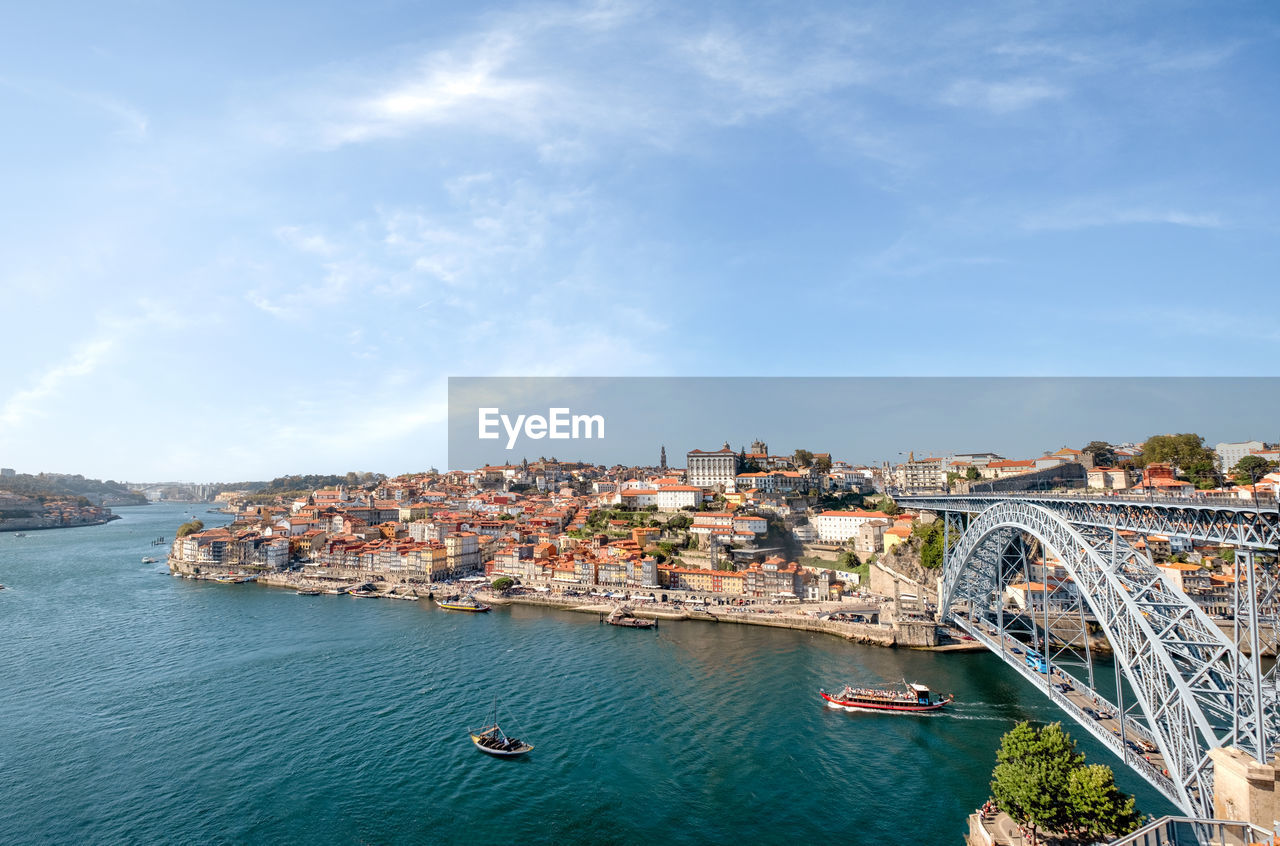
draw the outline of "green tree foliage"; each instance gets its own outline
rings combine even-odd
[[[832,462],[829,455],[823,455],[814,458],[812,462],[813,469],[819,473],[826,473],[831,470]]]
[[[854,571],[858,570],[862,563],[854,550],[850,549],[846,549],[840,556],[837,562],[839,569]]]
[[[1260,478],[1278,467],[1276,462],[1268,460],[1256,455],[1248,455],[1240,459],[1230,471],[1232,477],[1237,484],[1242,485],[1251,484],[1254,477]]]
[[[147,499],[142,493],[131,490],[114,480],[102,481],[95,479],[87,479],[81,475],[42,473],[35,475],[19,473],[9,477],[0,477],[0,491],[26,496],[42,502],[68,497],[88,497],[95,501],[105,497],[132,504],[147,504]]]
[[[1070,809],[1065,802],[1071,771],[1083,766],[1083,756],[1075,751],[1075,744],[1057,722],[1038,730],[1023,721],[1003,736],[991,782],[992,794],[1000,808],[1020,824],[1031,827],[1034,842],[1037,828],[1063,832],[1070,824]]]
[[[1219,556],[1226,564],[1234,564],[1234,548],[1223,548],[1219,550]]]
[[[917,523],[911,534],[920,540],[920,564],[926,569],[937,569],[941,567],[943,562],[943,550],[944,540],[943,521],[936,520],[929,524]]]
[[[814,457],[812,452],[804,449],[798,449],[794,451],[793,459],[797,466],[802,467],[810,467],[813,463]]]
[[[1154,435],[1147,439],[1138,460],[1139,466],[1144,467],[1152,463],[1161,462],[1171,463],[1183,473],[1199,462],[1213,462],[1215,455],[1213,451],[1205,446],[1203,437],[1193,433],[1182,433],[1170,435]]]
[[[512,587],[515,583],[513,579],[507,576],[502,576],[493,580],[491,587],[496,591],[504,591]]]
[[[1066,794],[1069,820],[1066,831],[1075,840],[1082,843],[1108,841],[1136,830],[1143,822],[1143,816],[1136,811],[1134,798],[1123,793],[1116,787],[1113,773],[1109,767],[1096,764],[1076,768],[1069,774]]]
[[[901,509],[892,498],[885,495],[877,506],[877,510],[887,515],[894,516],[898,514]]]
[[[969,481],[978,481],[981,477],[980,471],[974,466],[969,466],[965,471],[965,478]]]
[[[1107,442],[1101,441],[1093,441],[1082,448],[1082,452],[1092,456],[1095,466],[1104,467],[1109,467],[1114,466],[1116,459],[1116,454],[1113,446]]]
[[[681,530],[689,528],[692,523],[692,517],[687,513],[677,513],[670,518],[666,523],[666,527],[671,530]]]
[[[1222,480],[1214,462],[1210,459],[1200,459],[1182,468],[1182,474],[1199,489],[1207,489],[1217,487]]]
[[[176,533],[176,537],[179,538],[202,531],[204,527],[203,521],[195,519],[181,525]]]
[[[1141,825],[1143,817],[1136,811],[1134,799],[1116,789],[1112,770],[1104,765],[1086,765],[1074,742],[1058,722],[1038,729],[1023,721],[1004,735],[992,775],[991,790],[996,803],[1019,824],[1031,827],[1034,843],[1040,829],[1064,833],[1070,843],[1093,843],[1131,832]]]

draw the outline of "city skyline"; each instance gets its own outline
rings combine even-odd
[[[1114,375],[1269,375],[1280,358],[1280,334],[1267,314],[1277,261],[1277,113],[1268,107],[1279,68],[1280,15],[1265,3],[1202,10],[1147,4],[1035,7],[1003,2],[976,10],[827,3],[709,7],[620,2],[445,4],[424,11],[398,4],[179,5],[124,14],[93,4],[15,7],[0,41],[0,99],[12,129],[0,141],[0,168],[10,215],[0,233],[7,364],[0,378],[0,454],[8,464],[106,477],[251,479],[299,470],[441,466],[446,462],[446,377],[460,375]]]

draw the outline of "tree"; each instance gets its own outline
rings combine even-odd
[[[1224,562],[1228,564],[1234,564],[1234,548],[1226,547],[1228,548],[1220,548],[1219,555]]]
[[[196,519],[185,523],[180,526],[176,533],[176,537],[179,538],[202,531],[204,527],[203,521]]]
[[[1116,459],[1116,454],[1114,449],[1111,444],[1103,441],[1093,441],[1083,447],[1082,452],[1090,455],[1093,459],[1095,466],[1102,467],[1107,467],[1114,466]]]
[[[969,466],[965,471],[965,478],[969,481],[975,481],[981,478],[980,471],[974,466]]]
[[[496,591],[505,591],[514,585],[514,580],[510,577],[506,576],[502,576],[492,581],[492,588]]]
[[[1194,433],[1182,433],[1180,434],[1151,436],[1144,444],[1138,463],[1143,467],[1156,462],[1168,462],[1184,473],[1193,465],[1203,461],[1213,462],[1216,453],[1204,446],[1204,438]]]
[[[1066,802],[1070,819],[1067,829],[1073,839],[1083,843],[1108,841],[1136,830],[1143,822],[1143,816],[1135,809],[1135,799],[1122,793],[1115,785],[1113,772],[1107,766],[1095,764],[1076,768],[1069,774],[1066,795]]]
[[[813,458],[813,469],[819,473],[826,473],[831,470],[832,462],[829,455],[824,455]]]
[[[804,449],[798,449],[794,451],[793,459],[797,466],[802,467],[808,467],[812,465],[814,457],[812,452]]]
[[[1248,455],[1240,459],[1230,471],[1235,482],[1240,485],[1251,484],[1254,478],[1260,478],[1276,468],[1277,463],[1255,455]]]
[[[692,519],[688,512],[684,513],[678,513],[672,516],[666,523],[666,527],[671,530],[678,530],[687,529],[692,523]]]
[[[1069,781],[1072,771],[1083,766],[1083,756],[1075,751],[1075,743],[1057,722],[1038,730],[1024,721],[1004,735],[992,775],[991,790],[997,804],[1018,823],[1031,827],[1033,843],[1037,842],[1037,829],[1064,831],[1071,824],[1070,811],[1066,800]]]
[[[890,497],[884,497],[878,506],[878,510],[887,515],[894,516],[900,512],[900,509],[896,502]]]
[[[1183,474],[1198,489],[1208,489],[1220,486],[1222,478],[1214,462],[1210,459],[1200,459],[1183,468]]]
[[[1141,825],[1143,820],[1136,810],[1134,799],[1116,789],[1112,770],[1104,765],[1085,765],[1083,755],[1076,752],[1076,744],[1057,722],[1037,730],[1025,721],[1004,735],[992,775],[992,794],[998,805],[1016,821],[1032,828],[1032,843],[1037,842],[1038,828],[1065,833],[1069,841],[1075,843],[1093,843],[1129,833]]]
[[[913,535],[920,539],[920,562],[922,567],[926,569],[937,569],[942,566],[944,537],[942,520],[937,520],[928,524],[918,523],[913,530]]]

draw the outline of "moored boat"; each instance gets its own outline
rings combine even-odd
[[[903,681],[903,687],[854,687],[847,684],[840,692],[832,694],[820,689],[820,694],[830,708],[849,710],[871,710],[905,712],[919,712],[940,710],[955,700],[953,695],[944,696],[932,694],[927,686]]]
[[[158,563],[158,559],[154,557],[149,556],[141,557],[141,563],[148,564],[154,563]]]
[[[297,595],[304,596],[312,596],[321,595],[322,591],[317,588],[299,588],[296,592]]]
[[[619,607],[606,616],[602,616],[601,621],[610,625],[638,629],[656,629],[658,625],[656,619],[643,619],[634,617],[626,607]]]
[[[436,600],[438,607],[449,610],[472,612],[487,612],[491,610],[490,606],[480,602],[470,595],[460,597],[455,597]]]

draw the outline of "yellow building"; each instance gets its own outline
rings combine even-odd
[[[905,542],[910,536],[911,532],[910,528],[903,526],[895,526],[885,530],[883,538],[883,549],[886,554],[892,549],[898,545]]]

